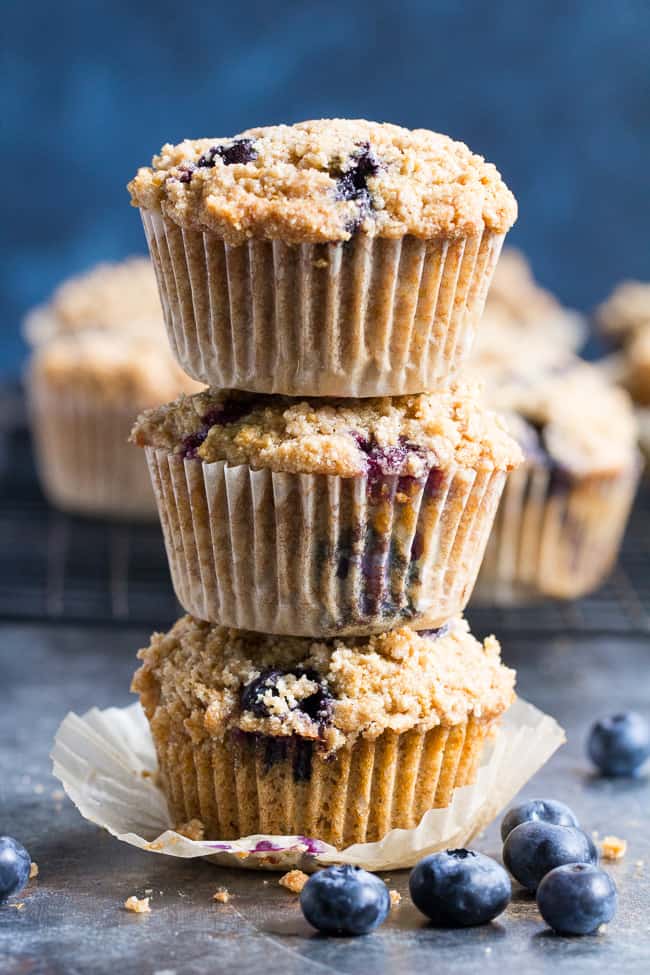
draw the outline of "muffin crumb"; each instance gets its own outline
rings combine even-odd
[[[30,865],[29,880],[33,879],[39,876],[39,868],[36,862],[32,861]]]
[[[203,822],[200,820],[195,818],[176,827],[176,832],[189,839],[195,841],[202,841],[205,837],[205,828]]]
[[[601,853],[604,859],[609,860],[619,860],[624,857],[627,849],[627,840],[612,835],[606,835],[600,843]]]
[[[391,889],[389,892],[390,900],[392,909],[400,905],[402,899],[402,895],[395,889]]]
[[[231,895],[226,888],[219,888],[213,896],[213,900],[219,903],[223,904],[227,904],[231,899]]]
[[[124,903],[124,908],[127,910],[138,914],[151,912],[150,901],[150,897],[139,898],[132,894]]]
[[[279,881],[279,885],[296,894],[300,893],[307,882],[309,878],[307,874],[300,870],[295,869],[288,872],[281,877]]]

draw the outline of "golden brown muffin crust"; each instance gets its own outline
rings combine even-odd
[[[233,245],[250,238],[281,239],[289,243],[345,241],[358,229],[374,236],[394,238],[410,234],[422,238],[479,236],[486,230],[505,234],[517,217],[516,201],[493,165],[449,137],[423,129],[411,130],[387,123],[340,119],[321,119],[301,123],[249,129],[231,138],[186,140],[177,145],[164,145],[150,167],[142,167],[129,185],[133,205],[161,212],[182,227],[212,231]]]

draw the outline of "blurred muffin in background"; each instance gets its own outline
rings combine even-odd
[[[616,559],[638,481],[637,426],[632,405],[626,393],[607,382],[598,368],[574,357],[552,367],[540,367],[533,354],[527,360],[482,366],[488,404],[508,414],[511,433],[518,439],[526,458],[524,465],[511,474],[504,491],[475,591],[476,601],[507,605],[527,602],[543,597],[570,599],[584,595],[602,583]]]
[[[183,372],[169,351],[153,271],[147,259],[132,258],[116,265],[103,264],[64,283],[53,295],[51,302],[29,313],[25,322],[25,337],[34,346],[26,381],[37,466],[44,491],[51,503],[70,512],[122,518],[155,518],[156,507],[144,458],[128,447],[127,440],[136,414],[183,392],[196,392],[202,387]]]
[[[640,444],[647,458],[650,458],[650,283],[630,280],[619,284],[605,302],[596,309],[596,320],[603,336],[618,347],[618,351],[603,362],[609,377],[624,387],[638,406],[639,436]]]
[[[513,248],[505,248],[498,262],[475,343],[473,359],[475,363],[510,360],[533,360],[540,365],[548,365],[565,360],[583,344],[586,332],[584,320],[580,314],[563,306],[554,296],[535,281],[529,263],[521,252]]]

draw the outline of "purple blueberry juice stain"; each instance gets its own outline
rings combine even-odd
[[[207,437],[211,428],[218,425],[225,426],[239,421],[253,411],[260,401],[260,396],[249,396],[245,395],[226,399],[201,417],[201,426],[197,431],[185,437],[182,443],[182,456],[187,459],[193,459],[197,457],[198,450]]]
[[[420,637],[426,637],[427,639],[434,640],[444,637],[450,632],[450,623],[446,623],[441,626],[436,628],[423,629],[417,631]]]
[[[306,848],[306,853],[314,855],[322,853],[325,849],[325,844],[318,840],[310,837],[303,836],[299,836],[299,840]]]
[[[253,140],[245,138],[236,140],[229,145],[214,145],[200,157],[197,164],[199,168],[214,168],[216,158],[220,158],[225,165],[244,164],[255,161],[258,154]]]
[[[251,852],[255,853],[270,852],[279,852],[285,848],[268,840],[261,840],[256,843]]]

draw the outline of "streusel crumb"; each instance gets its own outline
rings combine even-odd
[[[231,244],[239,244],[249,238],[281,239],[290,243],[345,241],[358,229],[370,235],[393,238],[411,234],[421,238],[478,236],[486,229],[504,234],[516,220],[517,205],[496,168],[463,144],[438,133],[361,120],[323,119],[299,123],[249,129],[231,138],[206,138],[165,145],[150,167],[142,167],[129,185],[133,205],[159,211],[182,227],[213,231]]]
[[[301,870],[295,869],[288,872],[281,877],[279,881],[279,885],[296,894],[300,893],[310,877]]]
[[[198,841],[203,841],[205,834],[205,828],[203,823],[198,819],[193,819],[176,827],[176,832],[191,840]]]
[[[606,835],[600,843],[601,854],[604,859],[611,860],[619,860],[623,858],[627,850],[627,841],[614,835]]]
[[[226,888],[220,888],[213,896],[213,900],[217,902],[222,904],[226,904],[230,901],[231,895]]]
[[[33,879],[39,876],[39,867],[37,863],[32,861],[30,865],[29,880]]]
[[[124,907],[128,910],[135,913],[151,913],[150,901],[150,897],[139,898],[133,894],[124,903]]]
[[[132,440],[140,446],[150,445],[210,462],[225,460],[231,465],[247,464],[254,468],[291,473],[311,473],[353,477],[367,473],[371,465],[389,472],[418,477],[431,467],[446,469],[455,462],[465,467],[509,469],[521,462],[521,452],[506,430],[505,422],[481,403],[479,384],[454,382],[434,393],[388,398],[349,399],[291,399],[279,396],[206,391],[142,413],[133,429]]]

